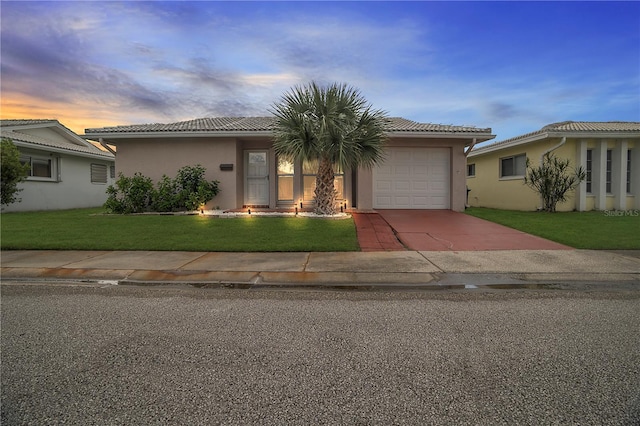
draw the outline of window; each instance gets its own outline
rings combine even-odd
[[[23,164],[29,164],[28,177],[39,179],[46,179],[53,180],[55,175],[54,172],[54,164],[53,159],[49,157],[29,155],[27,154],[22,154],[20,157],[20,162]]]
[[[522,154],[514,156],[508,157],[500,159],[500,177],[521,177],[525,176],[526,170],[526,154]]]
[[[588,193],[592,193],[592,181],[593,159],[593,150],[589,148],[586,152],[586,180],[585,178],[586,186],[586,192]]]
[[[606,193],[611,193],[612,189],[612,150],[608,149],[606,153]]]
[[[318,162],[314,160],[310,162],[305,161],[302,166],[303,182],[303,200],[309,202],[313,200],[315,195],[314,194],[316,183],[316,176],[318,169]],[[344,184],[344,172],[340,170],[338,166],[334,164],[334,186],[337,193],[336,199],[341,200],[344,198],[343,192]]]
[[[631,192],[631,158],[632,152],[631,150],[627,150],[627,159],[626,180],[626,191],[629,195]]]
[[[116,175],[115,167],[116,166],[112,165],[110,167],[110,177],[111,179],[115,179]]]
[[[107,184],[107,166],[103,164],[91,164],[91,183]]]
[[[294,166],[292,162],[278,157],[277,172],[277,197],[278,201],[293,201],[294,175]]]
[[[475,164],[468,164],[467,167],[467,177],[474,177],[475,175]]]

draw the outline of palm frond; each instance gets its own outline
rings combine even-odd
[[[325,88],[313,82],[305,86],[295,86],[271,107],[276,119],[274,130],[274,149],[276,154],[291,160],[320,160],[340,166],[343,170],[356,168],[360,166],[371,167],[383,159],[386,138],[385,133],[388,119],[384,111],[372,109],[360,91],[344,83],[333,83]]]

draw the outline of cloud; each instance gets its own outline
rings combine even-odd
[[[391,63],[398,64],[414,54],[410,49],[397,49],[398,45],[410,45],[419,32],[409,24],[401,28],[369,22],[353,20],[353,16],[337,16],[329,13],[310,16],[299,13],[254,18],[250,22],[216,13],[216,4],[140,3],[90,3],[76,4],[63,3],[19,5],[12,4],[3,14],[2,31],[2,93],[7,97],[20,95],[38,96],[42,102],[78,104],[81,98],[119,110],[133,109],[152,118],[172,119],[191,118],[199,114],[244,115],[266,110],[289,87],[314,79],[321,82],[348,81],[355,85],[385,71]],[[19,30],[28,21],[33,22],[32,30],[27,32]]]
[[[580,52],[580,59],[571,56],[581,42],[569,42],[549,56],[548,43],[522,48],[515,42],[506,50],[495,42],[504,40],[506,34],[498,27],[487,32],[467,30],[480,18],[473,16],[489,7],[496,23],[505,18],[497,13],[506,5],[464,5],[465,15],[453,15],[460,7],[454,3],[407,3],[403,9],[383,3],[285,2],[3,2],[1,19],[2,55],[2,111],[33,101],[33,113],[68,115],[64,107],[87,120],[86,127],[137,122],[174,121],[212,115],[259,115],[268,113],[270,105],[292,86],[314,80],[321,83],[346,82],[360,89],[370,102],[391,114],[425,122],[476,125],[510,132],[535,130],[550,122],[596,116],[606,109],[612,116],[636,118],[640,116],[637,99],[638,77],[630,78],[627,64],[639,55],[619,55],[623,64]],[[519,39],[531,43],[548,33],[529,32]],[[610,42],[620,36],[608,35]]]

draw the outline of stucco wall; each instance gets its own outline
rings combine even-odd
[[[103,205],[107,198],[106,189],[114,181],[110,179],[109,169],[114,163],[110,161],[65,155],[56,155],[59,168],[60,182],[48,181],[28,180],[19,184],[19,188],[24,189],[17,195],[23,200],[19,203],[14,203],[4,208],[5,212],[48,210],[58,210],[75,208],[98,207]],[[91,164],[103,164],[107,166],[107,184],[91,183]],[[29,150],[25,152],[44,156],[49,156],[47,152]]]
[[[212,208],[219,206],[226,208],[237,206],[238,190],[236,182],[242,182],[242,165],[237,156],[236,149],[237,141],[233,139],[217,139],[213,141],[207,138],[158,139],[141,139],[121,141],[117,144],[116,165],[116,173],[131,176],[138,172],[156,182],[164,175],[174,178],[180,168],[199,164],[206,168],[205,179],[210,180],[219,180],[220,193],[205,207]],[[220,171],[220,164],[234,164],[233,171]]]
[[[541,157],[545,151],[559,144],[560,139],[549,139],[505,149],[466,159],[468,164],[475,164],[475,177],[468,177],[466,181],[469,188],[469,205],[475,207],[483,207],[513,210],[534,211],[542,206],[539,194],[524,184],[524,177],[500,177],[500,159],[525,153],[532,166],[540,164]],[[560,158],[570,158],[572,167],[576,165],[575,158],[575,143],[568,141],[563,146],[553,151]],[[569,194],[569,202],[558,204],[557,211],[569,211],[575,209],[575,198],[573,192]]]
[[[270,207],[276,207],[277,194],[276,165],[274,153],[269,138],[224,139],[200,138],[142,138],[122,140],[117,143],[116,172],[129,176],[139,172],[155,181],[159,180],[163,174],[173,177],[180,168],[186,165],[200,164],[207,169],[206,178],[220,180],[220,194],[207,204],[207,209],[219,206],[225,209],[242,207],[244,203],[244,170],[245,154],[246,150],[263,149],[268,150],[270,169]],[[466,189],[465,179],[466,159],[464,155],[464,140],[450,139],[432,139],[396,138],[389,141],[389,146],[408,147],[442,147],[451,149],[451,174],[450,203],[453,210],[462,211],[465,205]],[[358,170],[357,175],[358,192],[356,196],[357,208],[361,210],[371,210],[373,203],[373,186],[371,170]],[[348,172],[345,176],[345,194],[350,206],[353,201],[351,191],[351,177]],[[220,171],[219,164],[234,164],[234,171]],[[301,188],[301,179],[294,185],[294,192],[299,195]]]
[[[568,200],[557,205],[557,211],[569,211],[580,209],[580,199],[584,198],[582,210],[606,209],[637,208],[639,198],[636,194],[640,186],[640,180],[635,177],[639,174],[640,164],[638,150],[634,148],[637,142],[633,140],[626,140],[624,147],[619,140],[586,139],[588,138],[577,139],[567,138],[566,143],[553,151],[558,158],[569,159],[571,167],[578,167],[581,161],[584,168],[586,161],[586,149],[592,149],[594,153],[592,193],[586,193],[586,183],[568,193]],[[561,138],[550,138],[471,157],[467,159],[467,164],[475,164],[475,176],[465,179],[470,190],[469,197],[469,206],[515,210],[534,211],[542,206],[539,194],[525,185],[522,177],[500,178],[500,159],[525,153],[532,165],[539,165],[544,152],[558,145]],[[613,180],[617,183],[611,194],[606,194],[604,187],[604,177],[604,170],[600,171],[605,166],[595,163],[600,154],[598,150],[605,151],[612,148],[615,154],[622,158],[628,149],[632,149],[632,184],[632,194],[626,194],[626,175],[622,177],[620,162],[625,160],[619,160],[613,164]]]

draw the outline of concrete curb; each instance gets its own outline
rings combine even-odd
[[[104,285],[163,287],[187,286],[198,288],[257,289],[326,289],[356,291],[458,290],[465,289],[573,289],[591,286],[601,286],[640,290],[640,273],[612,273],[592,274],[558,273],[429,273],[418,272],[398,273],[337,272],[249,272],[245,271],[231,272],[131,270],[46,268],[2,268],[2,278],[20,282],[33,281],[41,284],[67,282]]]

